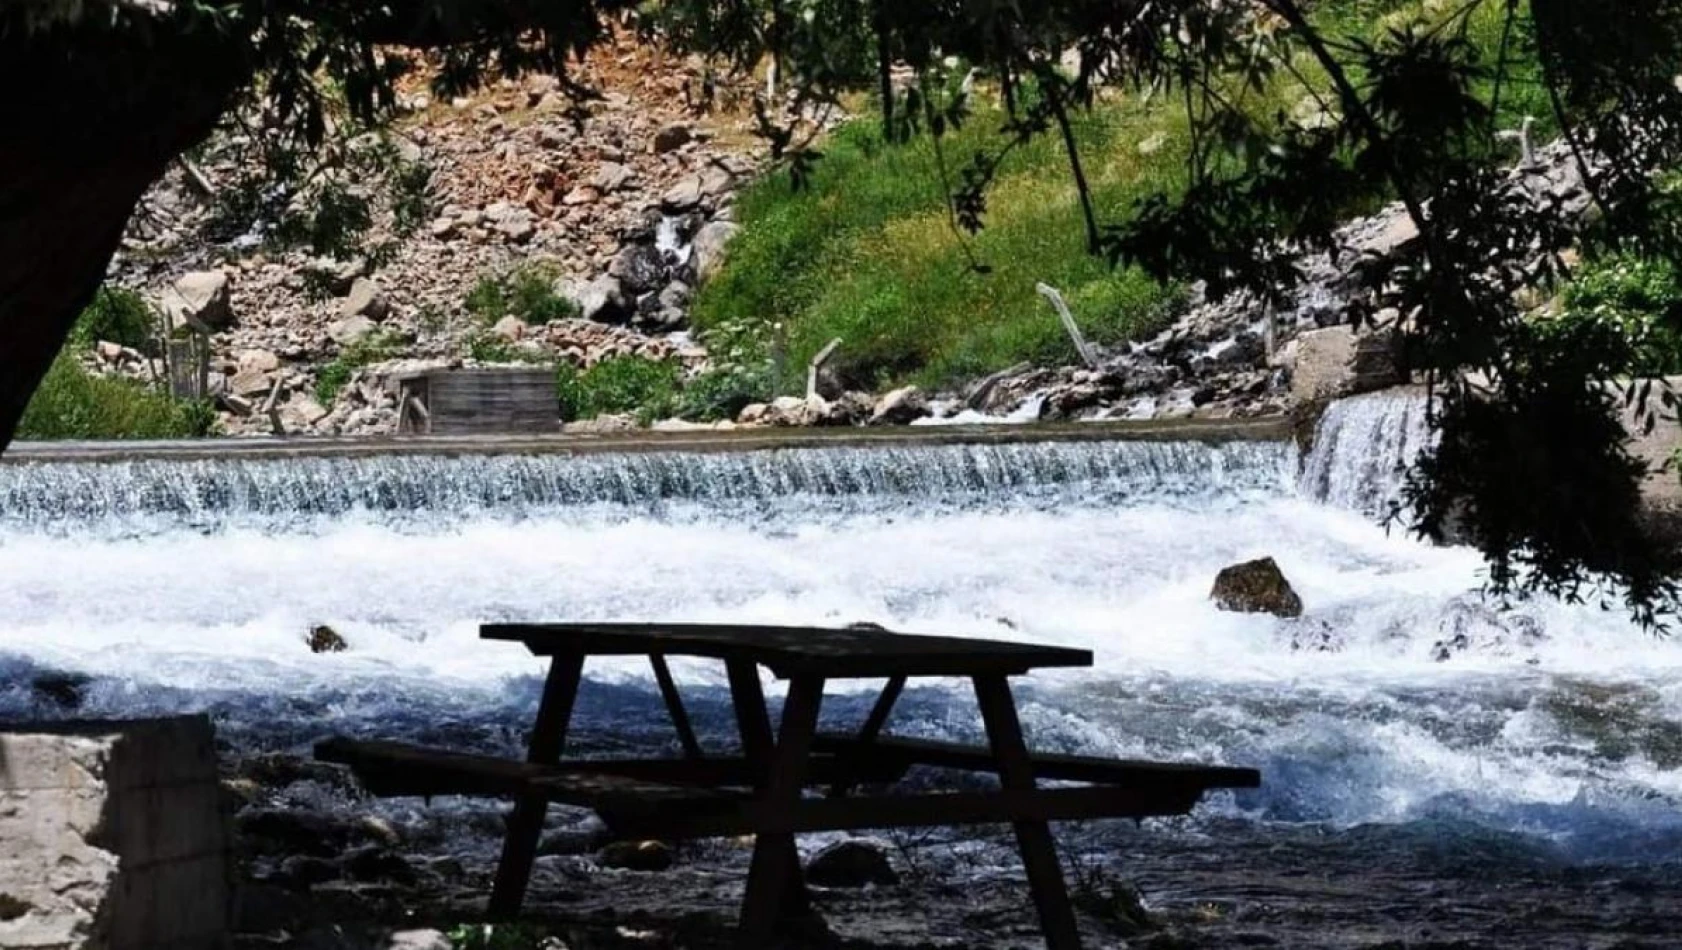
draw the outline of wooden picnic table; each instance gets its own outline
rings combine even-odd
[[[516,799],[489,905],[492,917],[513,917],[523,904],[547,806],[556,801],[593,808],[620,837],[675,839],[740,834],[756,836],[737,939],[744,950],[772,947],[780,923],[807,913],[808,905],[794,837],[799,832],[1003,822],[1012,824],[1049,950],[1073,950],[1081,944],[1048,824],[1051,820],[1184,814],[1211,788],[1259,786],[1255,770],[1028,753],[1008,679],[1039,668],[1091,666],[1090,651],[991,640],[904,635],[883,630],[727,625],[567,623],[486,625],[484,639],[516,642],[551,660],[525,763],[376,742],[331,740],[318,745],[317,757],[350,765],[374,794],[504,794]],[[587,656],[647,656],[683,749],[683,758],[566,760],[563,751]],[[972,681],[988,739],[986,748],[885,736],[883,729],[911,677],[962,677]],[[666,660],[669,655],[723,660],[742,746],[738,756],[703,751]],[[999,791],[857,797],[859,785],[891,782],[917,764],[997,773]],[[817,729],[825,682],[832,679],[886,679],[886,687],[857,733],[819,736]],[[774,732],[758,668],[789,682],[779,726]],[[1090,784],[1040,789],[1037,779]],[[826,786],[824,798],[804,795],[808,786]]]

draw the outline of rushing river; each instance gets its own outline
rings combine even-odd
[[[659,619],[830,624],[872,620],[900,630],[1011,638],[1091,648],[1095,669],[1034,676],[1024,683],[1025,719],[1039,746],[1261,767],[1264,789],[1214,797],[1199,812],[1208,820],[1264,825],[1455,824],[1534,837],[1573,860],[1673,861],[1682,831],[1682,644],[1636,630],[1619,613],[1538,601],[1502,612],[1477,599],[1480,561],[1472,551],[1429,547],[1380,527],[1372,517],[1395,491],[1397,464],[1424,443],[1417,402],[1379,396],[1334,406],[1315,457],[1300,462],[1288,445],[1098,444],[795,450],[734,455],[190,462],[0,466],[0,719],[62,714],[34,683],[45,672],[86,675],[78,715],[132,715],[209,708],[232,744],[292,747],[334,730],[426,739],[509,737],[530,717],[540,666],[515,647],[478,642],[479,622],[527,619]],[[664,742],[645,670],[630,661],[592,665],[595,742]],[[1218,612],[1206,598],[1220,567],[1256,556],[1274,556],[1308,605],[1299,622]],[[939,687],[909,693],[899,731],[975,736],[978,718],[964,693]],[[697,661],[678,668],[697,693],[704,728],[722,723],[721,672]],[[332,624],[352,647],[342,654],[312,655],[303,635],[317,623]],[[856,713],[864,697],[833,704],[835,716]]]

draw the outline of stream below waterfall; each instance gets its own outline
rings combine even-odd
[[[331,732],[510,750],[532,716],[542,667],[517,648],[478,641],[481,621],[649,619],[817,624],[871,621],[905,631],[1009,638],[1092,649],[1095,668],[1034,675],[1019,686],[1031,742],[1042,748],[1255,766],[1265,775],[1261,790],[1214,794],[1176,829],[1285,853],[1311,839],[1457,842],[1487,858],[1490,840],[1561,867],[1673,868],[1682,848],[1682,643],[1641,632],[1617,612],[1536,600],[1500,610],[1477,597],[1481,563],[1474,551],[1426,546],[1374,522],[1397,487],[1398,467],[1424,444],[1423,415],[1412,396],[1372,396],[1334,405],[1310,460],[1283,444],[1082,443],[785,450],[735,454],[0,465],[0,720],[72,714],[37,683],[45,674],[73,676],[80,717],[210,710],[230,751],[296,750]],[[672,743],[647,668],[628,660],[589,666],[577,742],[610,751]],[[1308,607],[1302,620],[1221,613],[1207,599],[1219,568],[1261,555],[1276,558]],[[912,689],[890,728],[900,733],[977,738],[980,722],[967,693],[953,686]],[[729,732],[722,669],[674,662],[705,738]],[[345,653],[312,655],[304,640],[312,624],[331,624],[351,645]],[[871,696],[836,693],[824,711],[837,721],[860,717]]]

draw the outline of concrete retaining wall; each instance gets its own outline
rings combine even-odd
[[[211,724],[203,716],[160,720],[0,726],[0,948],[116,950],[207,950],[224,946],[228,936],[231,887],[230,840],[217,773]]]

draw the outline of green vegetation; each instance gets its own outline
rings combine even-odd
[[[1579,333],[1589,323],[1626,341],[1632,353],[1627,372],[1638,377],[1682,373],[1682,335],[1678,332],[1675,314],[1682,313],[1682,284],[1675,265],[1667,260],[1618,254],[1586,263],[1575,275],[1563,292],[1563,311],[1556,320],[1557,329]]]
[[[715,346],[759,342],[759,356],[770,357],[766,340],[783,335],[789,367],[800,367],[833,338],[843,339],[835,365],[849,387],[877,388],[909,379],[938,386],[1024,361],[1066,361],[1077,357],[1052,310],[1034,289],[1042,281],[1062,290],[1088,338],[1110,344],[1155,331],[1167,320],[1179,294],[1132,270],[1118,270],[1084,252],[1077,197],[1069,182],[1067,159],[1057,141],[1044,137],[1014,151],[989,198],[989,226],[973,238],[960,234],[948,217],[935,141],[929,137],[888,145],[876,121],[860,119],[837,130],[802,190],[794,191],[786,171],[755,184],[738,197],[738,217],[744,226],[724,269],[698,296],[693,319]],[[1098,162],[1091,171],[1105,209],[1119,213],[1127,201],[1174,184],[1178,156],[1172,147],[1147,156],[1137,147],[1170,124],[1165,113],[1136,107],[1101,109],[1078,121],[1078,137]],[[1001,144],[1002,112],[989,109],[945,137],[942,155],[966,155]]]
[[[682,371],[676,362],[633,356],[620,356],[604,360],[582,372],[568,362],[557,368],[557,393],[560,401],[562,418],[569,421],[587,419],[606,414],[634,413],[643,424],[674,414],[677,410]]]
[[[322,405],[330,406],[343,386],[348,382],[354,370],[393,358],[402,352],[401,341],[382,331],[376,331],[366,335],[344,347],[334,360],[326,364],[318,371],[315,393],[317,399]]]
[[[775,395],[774,381],[769,366],[719,366],[708,370],[687,382],[677,397],[676,414],[682,418],[699,421],[733,420],[747,405],[757,402],[769,402]]]
[[[81,349],[87,349],[102,341],[111,342],[154,356],[158,352],[159,316],[139,294],[127,289],[107,286],[101,288],[77,321],[70,336],[70,344]]]
[[[136,382],[96,376],[85,371],[68,349],[55,360],[23,415],[19,429],[19,438],[38,440],[83,439],[154,439],[191,437],[209,434],[215,426],[215,412],[206,404],[180,401]]]
[[[527,264],[506,275],[482,277],[465,299],[464,306],[483,326],[490,326],[511,315],[528,324],[539,325],[552,321],[580,316],[577,304],[556,289],[558,275],[553,268],[540,264]]]

